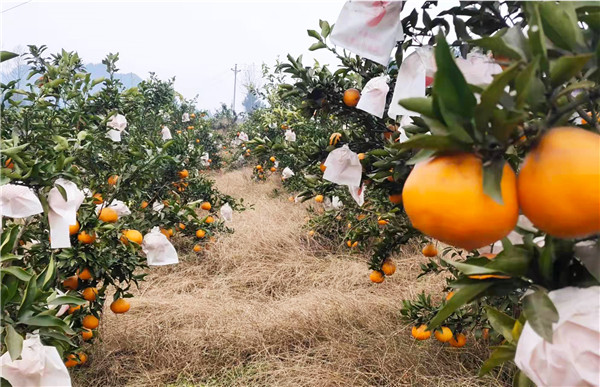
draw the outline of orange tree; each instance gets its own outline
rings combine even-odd
[[[210,241],[210,236],[227,230],[217,211],[224,203],[241,210],[240,204],[215,190],[212,182],[202,171],[204,153],[212,152],[213,162],[219,158],[204,112],[197,111],[174,92],[172,80],[165,82],[152,76],[135,88],[125,90],[115,76],[118,55],[109,54],[104,61],[109,76],[93,81],[76,53],[63,51],[50,57],[44,56],[45,47],[30,46],[28,61],[31,70],[27,90],[16,88],[16,80],[2,85],[2,180],[4,216],[14,197],[8,197],[9,187],[25,187],[39,198],[44,212],[21,219],[3,218],[1,284],[2,322],[2,353],[9,352],[12,359],[19,359],[24,335],[37,330],[44,344],[55,346],[70,367],[81,364],[88,358],[80,351],[85,341],[93,341],[105,301],[110,302],[113,313],[125,313],[129,308],[130,286],[143,280],[146,259],[140,250],[144,234],[157,225],[169,237],[175,232],[194,238],[200,246]],[[73,182],[86,195],[77,211],[77,222],[69,228],[71,248],[52,249],[47,215],[51,212],[47,197],[55,186],[66,201],[70,194],[56,180],[60,178]],[[162,140],[161,125],[172,124],[172,140]],[[107,136],[108,130],[121,130],[119,143]],[[13,55],[3,52],[1,60],[7,60]],[[189,122],[182,122],[183,113],[190,117]]]
[[[366,237],[372,241],[371,279],[376,283],[384,280],[386,259],[403,242],[422,233],[452,246],[443,250],[444,259],[435,258],[422,266],[423,275],[444,272],[448,274],[447,290],[452,290],[440,304],[425,295],[404,304],[403,317],[416,325],[412,335],[419,339],[430,338],[432,328],[438,340],[460,348],[466,342],[465,333],[475,330],[477,336],[489,337],[489,328],[499,345],[482,368],[482,374],[514,356],[521,330],[526,322],[546,341],[552,341],[552,323],[558,321],[557,311],[547,292],[568,287],[597,286],[600,278],[592,259],[600,230],[598,181],[599,55],[599,6],[588,3],[466,2],[430,17],[431,1],[403,18],[404,40],[398,43],[395,58],[386,68],[359,57],[339,53],[327,40],[332,27],[322,20],[320,32],[308,30],[317,41],[309,50],[328,49],[338,56],[342,64],[334,73],[318,63],[308,68],[300,59],[288,56],[287,62],[277,66],[269,91],[270,106],[255,113],[241,128],[254,137],[242,152],[264,169],[271,157],[281,161],[280,169],[288,165],[296,174],[284,183],[305,198],[340,194],[346,207],[334,208],[313,219],[332,238],[341,238],[353,246],[356,238]],[[427,88],[428,97],[394,101],[413,112],[411,124],[401,126],[409,140],[399,142],[400,132],[385,136],[386,128],[396,129],[397,123],[373,117],[352,107],[354,93],[344,96],[345,89],[361,89],[372,76],[387,74],[394,80],[398,65],[413,46],[432,45],[436,69],[432,86]],[[363,182],[369,183],[365,206],[358,209],[338,187],[320,179],[319,166],[330,150],[347,143],[354,152],[363,153]],[[454,58],[477,50],[488,55],[503,68],[486,87],[467,83]],[[365,229],[354,235],[351,231],[365,209],[389,222]],[[502,239],[502,248],[497,255],[482,256],[477,250]],[[295,130],[297,142],[286,142],[284,133],[275,131],[282,125]],[[531,220],[534,226],[516,222],[520,213]],[[517,372],[516,381],[527,385],[527,377]],[[397,198],[393,208],[384,198]],[[513,241],[502,238],[514,230]],[[456,37],[449,45],[446,36]]]

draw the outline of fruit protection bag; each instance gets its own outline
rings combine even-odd
[[[389,87],[387,83],[389,79],[388,75],[382,75],[369,80],[361,92],[361,96],[356,108],[364,111],[380,118],[382,118],[384,113],[387,95],[389,91]]]
[[[77,221],[76,217],[76,213],[85,198],[84,194],[73,182],[60,178],[55,181],[55,187],[50,190],[47,198],[49,207],[48,219],[50,227],[51,248],[67,248],[71,247],[69,229],[69,225],[75,225]],[[65,200],[57,186],[63,187],[67,199]]]
[[[0,187],[0,216],[4,216],[14,218],[23,218],[38,214],[43,212],[43,208],[39,199],[31,189],[25,186],[11,184],[7,184]]]
[[[362,175],[362,166],[357,154],[349,149],[348,145],[345,145],[330,152],[325,162],[326,169],[323,176],[324,179],[340,185],[359,186]]]
[[[144,235],[142,245],[142,251],[147,255],[147,261],[149,266],[159,266],[178,263],[178,256],[174,247],[165,235],[160,232],[159,227],[153,227],[149,234]]]

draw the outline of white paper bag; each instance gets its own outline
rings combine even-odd
[[[44,346],[37,334],[27,334],[26,338],[23,342],[23,346],[20,360],[12,361],[8,352],[7,352],[0,357],[1,377],[9,381],[13,387],[64,387],[71,386],[71,382],[69,373],[56,348],[51,346]]]
[[[359,186],[362,175],[362,166],[357,154],[349,149],[348,145],[345,145],[330,152],[324,164],[326,167],[323,177],[324,179],[340,185]]]
[[[155,201],[152,206],[152,210],[155,212],[160,212],[164,208],[164,204],[162,202],[156,201]]]
[[[142,245],[142,251],[147,255],[147,261],[149,266],[159,266],[178,263],[178,256],[174,247],[165,235],[161,233],[159,227],[154,227],[149,234],[144,235]]]
[[[190,118],[189,113],[183,113],[182,118],[182,122],[185,123],[190,121]]]
[[[295,174],[289,167],[285,167],[282,172],[282,177],[284,180],[289,178],[295,175]]]
[[[32,190],[26,186],[10,184],[0,186],[0,216],[4,216],[14,218],[23,218],[35,215],[43,212],[43,209],[40,200]]]
[[[209,160],[210,158],[209,154],[205,152],[200,158],[201,161],[201,165],[205,167],[209,166],[210,164]]]
[[[122,201],[118,200],[114,200],[108,205],[104,204],[100,204],[96,206],[96,213],[98,213],[104,208],[110,208],[116,211],[118,216],[120,217],[122,216],[131,215],[131,212],[127,205]]]
[[[172,135],[168,127],[167,126],[163,126],[161,130],[162,139],[164,140],[168,140],[172,139]]]
[[[237,137],[243,142],[247,142],[249,139],[248,135],[244,132],[240,132],[240,135]]]
[[[48,195],[49,212],[48,217],[50,228],[51,248],[67,248],[71,247],[69,230],[69,226],[77,223],[76,214],[85,197],[82,191],[78,189],[74,183],[64,179],[60,178],[55,181],[55,186],[60,185],[66,191],[67,197],[67,201],[65,201],[58,188],[55,187],[51,189]]]
[[[231,207],[228,203],[227,203],[222,206],[221,205],[220,213],[222,218],[226,221],[231,222],[232,220],[233,211]]]
[[[118,115],[113,116],[107,124],[108,127],[113,128],[107,132],[107,137],[108,137],[115,142],[121,142],[121,132],[123,132],[127,126],[127,122],[126,117],[120,114],[116,114]]]
[[[389,91],[389,87],[387,83],[389,80],[389,76],[383,75],[371,79],[367,83],[361,93],[361,96],[357,105],[356,108],[367,112],[382,119],[384,113],[387,95]]]
[[[343,204],[339,198],[340,197],[334,196],[330,199],[331,198],[327,197],[324,199],[323,206],[326,211],[334,210],[338,210],[342,208]]]
[[[365,186],[363,185],[361,186],[348,186],[349,190],[350,193],[353,199],[355,200],[359,207],[361,207],[364,203]]]
[[[463,74],[467,83],[479,86],[485,86],[489,84],[493,81],[493,75],[503,72],[501,66],[493,61],[491,58],[479,53],[468,53],[466,59],[460,57],[456,59],[456,63]]]
[[[344,5],[333,28],[331,35],[331,42],[363,57],[386,66],[388,65],[392,51],[398,40],[402,40],[403,36],[400,14],[402,6],[402,1],[348,1]]]
[[[295,142],[296,140],[296,133],[289,129],[285,131],[284,136],[286,141],[291,142]]]
[[[600,286],[584,288],[567,287],[549,292],[548,296],[553,302],[559,314],[559,321],[553,324],[553,343],[547,342],[532,329],[530,323],[526,323],[520,336],[515,356],[515,364],[522,371],[539,387],[552,386],[599,386],[600,379]]]

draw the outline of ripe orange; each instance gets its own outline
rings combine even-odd
[[[140,206],[143,210],[144,209],[148,206],[149,203],[148,202],[144,200],[144,202],[143,200]]]
[[[293,203],[294,201],[295,203],[295,198],[292,196],[291,195],[288,199],[288,201]]]
[[[261,169],[262,171],[262,166],[261,165],[257,165],[255,168],[260,171]]]
[[[275,167],[271,167],[270,170],[271,172],[275,172],[277,169]]]
[[[451,291],[446,295],[445,300],[448,301],[452,298],[455,292],[453,291]]]
[[[437,256],[438,252],[437,249],[434,244],[430,243],[429,242],[422,250],[422,254],[427,257],[433,257]]]
[[[383,219],[380,219],[377,221],[378,225],[383,226],[387,225],[388,223],[388,221]]]
[[[363,214],[359,214],[358,216],[357,214],[357,220],[360,221],[364,220],[366,217],[367,216]]]
[[[381,271],[375,270],[371,272],[369,277],[372,282],[377,283],[381,283],[385,280],[384,275]]]
[[[93,196],[93,204],[97,204],[95,205],[102,204],[104,201],[102,195],[99,193],[95,193]]]
[[[77,354],[79,358],[79,364],[83,365],[84,364],[87,362],[88,358],[87,354],[83,353],[85,352],[81,352]]]
[[[442,330],[435,330],[434,335],[437,340],[444,343],[449,341],[453,338],[453,334],[451,330],[447,327],[444,326],[440,328]]]
[[[119,298],[111,303],[110,308],[113,313],[118,314],[126,313],[130,308],[130,304],[127,300],[123,298]]]
[[[275,162],[276,160],[277,159],[273,156],[271,156],[270,159],[271,162]]]
[[[81,305],[77,305],[79,306],[73,306],[69,307],[68,312],[68,314],[72,314],[81,309]]]
[[[77,234],[79,232],[80,226],[79,222],[77,221],[74,225],[70,225],[69,228],[69,234],[72,235]]]
[[[89,244],[93,243],[96,239],[96,235],[93,233],[89,234],[85,231],[81,231],[78,236],[78,240],[82,243],[85,244]]]
[[[210,203],[208,202],[203,202],[201,205],[201,209],[209,211],[212,207]]]
[[[111,175],[108,179],[108,184],[111,185],[116,185],[119,177],[118,175]]]
[[[80,272],[78,274],[79,279],[84,280],[88,280],[92,279],[92,275],[89,269],[87,268],[85,268]]]
[[[193,251],[195,252],[199,252],[203,249],[202,248],[200,245],[196,244],[195,246],[194,244]]]
[[[394,204],[398,204],[402,203],[402,195],[400,194],[392,194],[388,196],[390,197],[389,198],[390,202]]]
[[[414,338],[421,341],[429,339],[431,335],[431,331],[427,331],[427,327],[424,323],[418,327],[414,326],[411,333]]]
[[[197,116],[193,113],[191,113],[190,115],[190,119],[191,117],[192,119],[196,117]]]
[[[184,179],[188,177],[189,175],[189,171],[188,173],[187,169],[184,169],[180,171],[179,170],[178,175],[180,179]]]
[[[381,269],[386,276],[390,276],[394,274],[396,270],[396,266],[393,261],[389,260],[385,260],[381,268]]]
[[[82,322],[82,326],[88,329],[93,329],[97,328],[99,324],[99,319],[92,315],[88,315],[83,318]]]
[[[75,275],[65,279],[62,284],[65,289],[71,290],[75,290],[77,289],[79,284],[78,279],[79,278]]]
[[[454,337],[453,337],[449,340],[449,344],[453,347],[457,347],[458,348],[463,347],[466,343],[466,336],[464,335],[465,334],[459,333]]]
[[[562,127],[553,129],[543,136],[540,142],[526,157],[518,177],[518,199],[523,213],[541,230],[553,236],[561,238],[572,238],[583,237],[600,232],[600,135],[579,128]]]
[[[327,167],[323,164],[325,163],[321,163],[319,167],[321,171],[321,172],[325,172],[325,171]]]
[[[196,231],[196,236],[199,238],[204,238],[206,234],[205,230],[200,229]]]
[[[97,297],[98,291],[96,288],[92,287],[88,287],[83,290],[82,293],[83,298],[88,301],[95,301]]]
[[[79,362],[77,356],[73,354],[69,354],[67,357],[67,360],[64,362],[66,367],[69,368],[75,367],[75,366],[79,365]]]
[[[414,227],[428,235],[448,244],[465,249],[470,250],[488,245],[504,237],[513,230],[517,222],[518,214],[517,189],[515,173],[508,164],[504,165],[501,186],[503,204],[499,204],[483,192],[483,169],[481,159],[470,153],[460,153],[451,155],[439,156],[416,165],[406,180],[402,194],[405,210]]]
[[[207,218],[206,216],[205,223],[209,224],[214,222],[214,218],[212,216],[208,216]]]
[[[195,126],[191,125],[187,127],[188,130],[192,130],[195,128],[193,127]]]
[[[183,230],[187,227],[182,223],[179,223],[178,227],[182,230]]]
[[[359,153],[358,155],[358,159],[360,160],[364,160],[366,156],[365,157],[365,153]]]
[[[343,95],[343,101],[346,106],[353,107],[357,106],[358,103],[360,99],[360,93],[357,89],[353,88],[350,88],[345,91]]]
[[[85,341],[89,340],[93,338],[93,331],[89,329],[84,328],[81,333],[83,340]]]
[[[113,223],[117,222],[118,218],[118,214],[117,213],[114,209],[106,207],[106,208],[101,209],[100,213],[99,214],[99,219],[102,221],[109,223]]]
[[[315,232],[314,230],[310,230],[308,233],[308,234],[310,237],[314,236]]]
[[[122,235],[121,240],[125,245],[129,244],[129,241],[133,242],[139,245],[141,245],[143,241],[143,236],[139,231],[135,230],[131,230],[127,229],[129,230],[123,230],[123,237]]]
[[[12,169],[14,168],[14,164],[11,158],[8,158],[5,162],[4,164],[6,168]]]
[[[323,195],[316,195],[315,197],[315,201],[318,203],[322,203],[324,200],[324,199]]]

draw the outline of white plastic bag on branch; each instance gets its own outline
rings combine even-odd
[[[344,5],[330,35],[332,43],[380,64],[387,66],[390,60],[391,53],[398,40],[402,40],[403,34],[400,16],[402,1],[348,1]]]
[[[222,217],[225,221],[231,222],[232,220],[233,211],[231,207],[228,203],[227,203],[222,206],[221,205],[220,213]]]
[[[528,321],[525,325],[519,339],[515,356],[515,362],[518,368],[522,371],[538,386],[599,386],[600,379],[600,286],[584,288],[567,287],[549,292],[548,295],[553,302],[559,314],[559,321],[553,324],[553,343],[547,342],[534,331]]]
[[[25,186],[11,184],[0,186],[0,216],[15,218],[23,218],[35,215],[43,212],[42,204],[34,192],[29,188]]]
[[[167,126],[163,126],[161,130],[162,139],[164,140],[168,140],[172,139],[172,135],[168,127]]]
[[[324,164],[326,167],[323,177],[326,180],[340,185],[359,186],[362,175],[362,167],[357,154],[349,149],[348,145],[345,145],[330,152]]]
[[[155,212],[160,212],[164,208],[164,204],[162,202],[156,201],[155,201],[152,206],[152,210]]]
[[[465,77],[467,83],[479,86],[485,86],[489,84],[493,81],[493,75],[503,72],[500,65],[496,63],[489,57],[480,53],[468,53],[466,59],[460,57],[456,59],[456,63],[459,68]]]
[[[64,179],[60,178],[55,181],[55,186],[61,186],[66,193],[67,199],[66,202],[57,187],[52,188],[48,195],[49,212],[48,217],[50,228],[51,248],[67,248],[71,247],[69,230],[69,226],[77,223],[76,214],[85,197],[82,191],[78,189],[74,183]]]
[[[131,212],[127,205],[122,201],[118,200],[113,200],[109,205],[101,204],[97,205],[96,208],[96,213],[100,212],[102,208],[110,208],[116,211],[118,216],[120,217],[122,216],[131,215]]]
[[[44,346],[37,334],[27,334],[26,338],[23,342],[23,346],[20,360],[12,361],[8,352],[4,353],[0,358],[1,376],[9,382],[14,387],[54,387],[58,386],[62,387],[71,386],[71,382],[69,373],[56,348],[52,346]]]
[[[382,119],[384,113],[387,95],[389,91],[388,81],[390,76],[382,75],[369,80],[361,92],[361,96],[357,105],[356,108],[367,112]]]
[[[243,142],[247,142],[249,139],[248,135],[244,132],[240,132],[240,135],[237,137]]]
[[[330,199],[331,198],[327,197],[324,199],[323,206],[326,211],[334,210],[338,210],[342,208],[343,204],[339,198],[340,197],[334,196]]]
[[[350,193],[353,199],[355,200],[359,207],[361,207],[364,203],[365,186],[363,185],[361,186],[348,186],[349,190]]]
[[[190,118],[189,113],[183,113],[182,118],[182,122],[185,123],[190,121]]]
[[[285,140],[289,142],[295,142],[296,140],[296,135],[293,131],[288,129],[287,131],[286,129],[284,136],[285,136]]]
[[[200,158],[202,167],[203,166],[206,167],[210,165],[210,160],[209,162],[210,157],[208,153],[206,151]]]
[[[116,114],[118,115],[113,116],[107,124],[108,127],[113,128],[107,133],[107,137],[108,137],[115,142],[121,142],[121,132],[124,131],[128,124],[125,116],[120,114]]]
[[[160,232],[159,227],[153,227],[150,233],[144,235],[142,245],[142,251],[147,255],[147,261],[149,266],[159,266],[178,263],[178,256],[174,247],[165,235]]]
[[[285,167],[282,172],[282,177],[284,180],[290,178],[296,174],[288,167]]]

